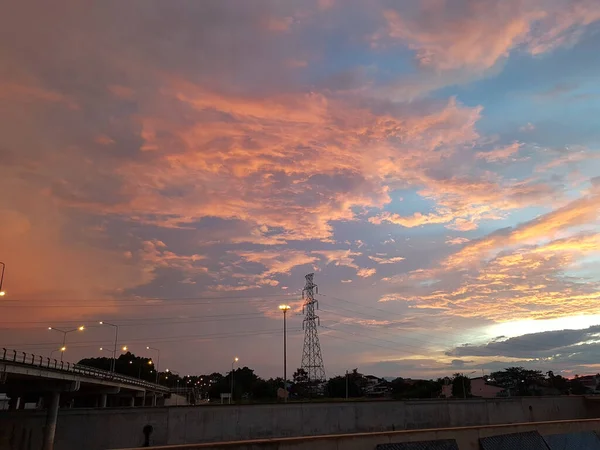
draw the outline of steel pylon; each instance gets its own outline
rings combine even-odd
[[[301,368],[306,371],[309,383],[314,384],[325,381],[325,373],[322,355],[317,328],[317,323],[320,323],[320,319],[315,313],[315,305],[318,310],[318,302],[314,297],[315,289],[318,293],[318,288],[313,282],[314,273],[310,273],[305,276],[306,282],[303,292],[303,298],[305,301],[303,308],[305,316],[303,323],[303,328],[305,333]]]

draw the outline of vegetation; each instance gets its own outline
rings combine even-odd
[[[325,397],[331,399],[348,397],[354,399],[373,397],[390,397],[396,399],[424,399],[441,397],[444,385],[451,385],[451,396],[457,398],[471,397],[471,380],[463,374],[457,373],[451,378],[432,380],[415,380],[399,377],[391,381],[364,376],[355,369],[345,375],[332,377],[323,384],[309,384],[307,372],[300,368],[293,373],[292,380],[287,382],[290,400]],[[181,376],[179,373],[165,370],[157,374],[152,360],[128,352],[118,357],[115,364],[115,372],[151,382],[156,382],[174,388],[187,388],[196,392],[199,398],[219,400],[222,393],[231,393],[232,372],[223,374],[217,373]],[[550,371],[544,374],[540,371],[525,369],[521,367],[510,367],[500,371],[493,372],[485,382],[503,388],[503,395],[514,396],[586,394],[590,392],[590,382],[576,375],[573,379],[567,379]],[[263,379],[256,375],[248,366],[233,370],[233,392],[235,401],[278,401],[284,383],[282,378]],[[79,364],[107,370],[111,368],[112,358],[98,357],[82,359]],[[596,379],[600,381],[600,373]]]
[[[463,374],[455,373],[452,382],[452,396],[456,398],[466,398],[471,396],[471,379]]]

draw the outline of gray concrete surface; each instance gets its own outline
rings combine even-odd
[[[305,437],[199,444],[190,444],[154,447],[158,450],[309,450],[374,450],[378,444],[383,444],[450,439],[454,439],[458,446],[459,450],[479,450],[479,439],[494,436],[535,431],[544,436],[591,431],[600,431],[600,419],[584,419],[572,421],[531,422],[533,423],[450,428],[373,433],[363,433]],[[141,449],[123,449],[127,450],[143,450]]]
[[[390,431],[465,426],[474,426],[558,420],[581,419],[591,417],[585,397],[579,396],[495,399],[396,401],[273,404],[267,405],[215,405],[145,408],[67,409],[60,410],[55,441],[55,450],[65,450],[121,448],[142,446],[144,440],[143,429],[144,425],[152,425],[151,444],[156,445],[177,444],[349,433]],[[21,449],[22,439],[34,450],[41,448],[41,438],[45,417],[45,411],[0,411],[0,450]]]

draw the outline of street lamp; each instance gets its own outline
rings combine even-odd
[[[5,293],[2,288],[3,284],[4,275],[5,269],[5,263],[1,262],[0,263],[2,266],[2,271],[0,275],[0,296],[4,296],[5,294]]]
[[[73,329],[65,330],[52,327],[48,327],[48,330],[59,332],[63,334],[63,340],[61,348],[61,363],[63,360],[63,356],[64,352],[66,349],[66,340],[67,334],[73,332],[78,331],[82,331],[86,328],[83,325],[81,326]]]
[[[100,347],[99,350],[108,352],[112,354],[111,365],[111,372],[112,370],[113,372],[112,367],[114,360],[115,362],[116,356],[115,350],[105,349],[107,348]],[[123,348],[122,346],[122,351],[127,351],[129,347],[125,346]]]
[[[52,350],[50,354],[50,358],[52,358],[53,353],[58,351],[63,352],[66,350],[66,347],[64,346],[58,349]]]
[[[231,383],[230,400],[230,404],[233,396],[234,386],[234,364],[239,361],[239,358],[237,357],[236,356],[232,362],[231,377]]]
[[[111,323],[100,321],[99,324],[102,325],[106,325],[111,326],[115,328],[115,338],[114,342],[113,359],[111,367],[111,371],[115,373],[116,365],[116,356],[118,337],[118,329],[119,329],[118,325],[113,324]]]
[[[287,402],[287,379],[286,381],[287,375],[286,371],[287,359],[287,353],[286,320],[286,314],[290,307],[289,305],[282,304],[278,307],[283,313],[283,373],[283,380],[284,388],[285,392],[284,401]]]
[[[155,364],[156,376],[156,382],[158,385],[159,381],[159,371],[160,355],[160,351],[159,349],[148,346],[145,348],[148,350],[152,350],[157,352],[157,363]]]
[[[141,379],[141,375],[142,363],[138,363],[138,379]],[[133,360],[130,360],[129,363],[131,365],[133,365]],[[150,360],[149,363],[150,364],[151,364]]]

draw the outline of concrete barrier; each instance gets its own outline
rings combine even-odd
[[[547,435],[573,433],[592,431],[600,431],[600,419],[585,419],[581,420],[537,422],[512,424],[434,429],[371,433],[361,433],[319,436],[238,441],[215,443],[177,445],[154,447],[155,450],[305,450],[374,450],[377,445],[384,444],[452,439],[456,441],[459,450],[479,450],[479,439],[494,436],[535,431],[542,435]],[[119,450],[142,450],[141,448]]]
[[[150,440],[152,445],[159,445],[323,435],[469,426],[475,426],[557,420],[581,419],[598,416],[589,414],[585,398],[581,396],[558,396],[497,399],[333,402],[250,405],[221,405],[143,408],[67,409],[60,410],[55,440],[55,450],[102,450],[108,448],[139,447],[144,443],[143,427],[150,425],[154,428]],[[18,449],[22,439],[27,439],[33,449],[39,448],[45,417],[45,411],[2,411],[0,415],[0,449]]]

